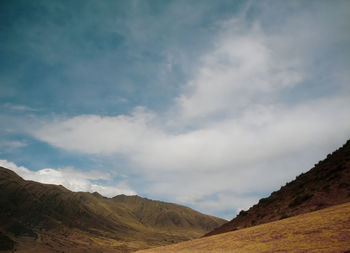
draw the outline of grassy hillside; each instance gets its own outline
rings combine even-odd
[[[252,206],[249,210],[240,212],[238,216],[222,226],[207,234],[207,236],[231,231],[256,225],[278,220],[313,211],[322,209],[334,205],[344,203],[350,201],[350,140],[343,147],[328,155],[326,159],[318,163],[309,171],[296,177],[292,182],[288,183],[279,190],[274,192],[267,198],[263,198],[256,205]]]
[[[348,203],[334,206],[321,210],[273,222],[231,232],[221,234],[158,248],[138,252],[142,253],[179,253],[228,252],[327,252],[350,252],[350,202]]]
[[[213,227],[217,227],[219,222],[220,223],[225,221],[215,217],[205,216],[198,212],[186,207],[175,204],[145,199],[138,196],[134,196],[118,195],[112,199],[121,206],[124,206],[130,210],[137,218],[141,223],[150,227],[155,228],[163,229],[171,231],[181,228],[185,230],[198,230],[200,237],[203,230],[209,230]]]
[[[198,237],[226,222],[222,219],[202,214],[186,207],[158,201],[154,201],[136,196],[128,196],[122,195],[111,198],[106,198],[97,193],[72,192],[61,186],[43,184],[24,180],[13,172],[0,166],[0,250],[14,247],[19,251],[29,252],[33,251],[60,252],[68,249],[72,252],[95,252],[127,252],[148,247],[164,245]]]

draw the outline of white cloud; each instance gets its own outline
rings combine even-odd
[[[146,125],[153,118],[152,114],[145,111],[143,108],[139,107],[130,116],[122,115],[114,117],[103,117],[96,115],[83,115],[67,119],[60,119],[48,124],[40,129],[35,129],[32,133],[38,138],[60,148],[92,154],[107,154],[120,153],[125,154],[133,152],[136,146],[146,145],[143,142],[157,137],[157,133]]]
[[[142,113],[129,116],[103,117],[96,115],[82,115],[59,122],[50,123],[34,131],[35,136],[42,140],[60,148],[84,153],[109,155],[119,153],[127,156],[137,167],[152,170],[167,171],[189,170],[188,168],[201,171],[214,170],[218,168],[230,168],[236,165],[241,166],[255,163],[262,159],[272,158],[305,148],[312,148],[313,144],[324,145],[330,144],[328,136],[332,135],[333,143],[347,139],[350,122],[347,116],[348,108],[348,97],[332,97],[334,98],[321,99],[290,108],[283,106],[252,106],[249,110],[243,111],[241,116],[237,118],[228,118],[197,129],[177,134],[170,133],[156,125],[149,116]],[[342,123],[334,125],[334,122]]]
[[[95,180],[102,180],[111,181],[109,174],[103,174],[97,171],[91,171],[85,172],[78,171],[73,168],[54,169],[48,168],[43,169],[38,171],[32,171],[22,166],[18,166],[14,163],[6,160],[0,160],[0,166],[7,168],[14,171],[20,176],[26,180],[30,180],[43,183],[50,184],[62,185],[68,189],[72,191],[97,192],[104,196],[111,197],[121,194],[132,195],[137,194],[132,190],[128,186],[126,181],[123,181],[113,186],[107,185],[103,185],[92,182]]]
[[[176,99],[182,116],[187,120],[196,120],[209,117],[216,113],[227,113],[244,109],[252,103],[263,102],[261,98],[266,99],[266,95],[272,96],[275,92],[287,87],[296,85],[302,80],[304,75],[299,62],[289,55],[282,57],[280,53],[276,51],[276,39],[271,39],[268,34],[263,33],[259,25],[257,24],[250,28],[240,20],[233,19],[225,24],[226,29],[218,40],[215,49],[202,57],[201,63],[195,73],[193,78],[187,85],[190,90],[189,94],[183,94]]]

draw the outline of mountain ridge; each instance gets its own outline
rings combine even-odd
[[[137,196],[131,196],[119,195],[112,198],[107,198],[97,193],[73,192],[60,185],[45,184],[25,180],[12,171],[0,166],[0,238],[7,238],[13,241],[15,249],[20,252],[24,245],[30,248],[56,252],[61,252],[71,247],[71,244],[76,244],[76,252],[83,252],[87,248],[98,251],[101,247],[104,252],[128,252],[133,250],[177,242],[199,237],[225,222],[225,220],[200,213],[187,207],[165,202],[151,200]],[[76,239],[77,235],[80,239]]]

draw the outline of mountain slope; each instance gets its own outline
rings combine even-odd
[[[218,234],[273,221],[317,210],[334,205],[344,203],[350,201],[350,140],[343,146],[331,154],[324,160],[315,165],[311,170],[298,176],[293,182],[288,183],[279,190],[274,192],[267,198],[260,199],[259,203],[253,206],[247,211],[241,211],[236,218],[207,234],[206,236]]]
[[[153,228],[160,228],[165,229],[171,231],[175,230],[179,228],[188,229],[199,227],[203,230],[208,230],[212,227],[217,227],[219,218],[208,219],[208,216],[204,216],[197,212],[187,207],[182,206],[175,204],[158,201],[150,200],[136,196],[132,196],[118,195],[112,199],[120,205],[124,205],[129,208],[142,224],[149,226]]]
[[[143,253],[201,253],[208,252],[212,253],[233,252],[265,252],[263,253],[272,252],[333,252],[350,252],[350,202],[334,206],[324,209],[273,222],[239,230],[202,238],[180,243],[152,249],[141,251]]]
[[[128,196],[122,195],[111,198],[106,198],[97,193],[72,192],[61,186],[44,184],[24,180],[12,171],[4,168],[0,167],[0,243],[10,248],[13,243],[19,253],[22,248],[26,252],[39,250],[53,252],[61,252],[69,248],[71,252],[84,252],[88,248],[90,252],[126,252],[142,248],[164,245],[175,242],[183,241],[200,236],[226,222],[222,219],[202,214],[184,206],[150,200],[136,196]]]

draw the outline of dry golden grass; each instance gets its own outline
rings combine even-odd
[[[228,252],[344,252],[350,250],[350,202],[340,205],[278,221],[244,229],[176,244],[137,252],[149,253],[192,252],[190,253],[203,252],[213,252],[217,253]]]

